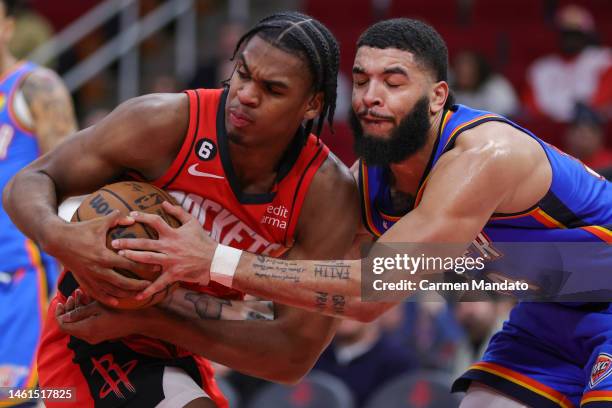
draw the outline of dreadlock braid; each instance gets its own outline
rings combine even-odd
[[[337,91],[337,80],[339,65],[339,46],[334,36],[323,24],[311,17],[297,12],[281,12],[269,16],[261,20],[257,24],[241,37],[236,46],[232,59],[234,58],[243,45],[256,35],[284,51],[297,56],[304,60],[308,66],[313,79],[313,92],[323,92],[323,106],[314,131],[315,135],[320,136],[326,118],[331,130],[335,111]],[[310,119],[305,126],[307,134],[311,132],[315,121]]]

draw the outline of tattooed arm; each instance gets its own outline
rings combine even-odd
[[[335,333],[337,320],[327,316],[275,303],[274,308],[275,321],[237,321],[194,320],[193,311],[206,315],[218,307],[226,309],[229,305],[193,294],[187,294],[192,305],[188,324],[166,315],[160,319],[150,319],[145,331],[150,336],[181,345],[210,359],[242,372],[278,382],[293,383],[302,378],[312,367]],[[329,258],[343,256],[350,247],[358,222],[358,206],[356,186],[344,167],[331,158],[319,170],[312,183],[302,209],[296,230],[296,243],[287,256],[294,259],[306,257]],[[325,226],[332,222],[336,225],[331,233]],[[299,274],[300,270],[285,270],[286,274]],[[183,296],[183,306],[190,309]],[[190,314],[178,313],[183,319]],[[334,197],[334,201],[330,203],[330,197]],[[198,321],[197,326],[192,323]]]
[[[361,302],[361,260],[304,261],[293,261],[253,255],[245,252],[241,257],[233,283],[233,287],[267,298],[272,298],[278,302],[305,308],[311,311],[338,317],[347,317],[367,321],[374,320],[382,311],[383,304]]]
[[[519,212],[534,205],[545,195],[550,183],[550,168],[542,150],[523,134],[500,122],[481,125],[464,133],[452,150],[444,154],[433,168],[419,206],[398,221],[378,239],[378,243],[452,243],[456,245],[445,245],[436,256],[453,258],[461,255],[482,229],[494,212]],[[342,316],[370,322],[396,303],[361,302],[362,270],[361,260],[313,261],[288,261],[271,259],[243,252],[232,282],[233,287],[255,295],[334,316]],[[207,251],[211,255],[217,247],[214,243]],[[429,271],[415,271],[421,275]],[[413,251],[418,257],[422,251]]]
[[[190,290],[183,288],[177,288],[160,306],[176,314],[190,319],[193,321],[202,322],[206,320],[274,320],[274,307],[271,301],[251,299],[240,301],[219,298],[200,292]]]
[[[57,74],[51,70],[42,67],[35,70],[26,77],[21,86],[22,91],[33,118],[33,130],[38,140],[41,154],[48,152],[66,136],[75,132],[77,128],[73,105],[69,92]]]
[[[551,167],[541,146],[526,134],[504,123],[488,122],[466,131],[456,140],[454,148],[441,156],[431,171],[419,205],[398,221],[378,239],[378,243],[406,243],[420,245],[417,249],[404,255],[422,256],[421,246],[433,243],[454,243],[440,247],[436,254],[429,253],[433,246],[428,247],[427,256],[448,257],[453,258],[462,256],[469,245],[483,229],[494,212],[517,213],[533,207],[546,195],[551,183]],[[232,286],[247,293],[296,307],[333,316],[343,316],[364,321],[373,320],[397,302],[361,302],[362,270],[361,260],[312,261],[277,260],[241,251],[237,269],[225,273],[233,274]],[[208,283],[211,264],[219,245],[206,237],[201,237],[195,245],[200,249],[192,251],[196,261],[181,270],[174,266],[180,264],[176,258],[170,257],[163,247],[169,244],[156,241],[148,246],[130,245],[127,240],[117,240],[115,248],[132,249],[123,251],[130,259],[151,264],[168,262],[169,268],[140,295],[152,295],[174,281]],[[324,228],[328,236],[334,234],[338,226],[334,218],[329,219],[327,208],[319,214],[312,214],[312,218]],[[147,223],[148,215],[139,214],[134,220]],[[163,255],[137,251],[133,249],[161,251]],[[416,273],[439,272],[417,270]]]
[[[76,322],[66,324],[58,318],[63,330],[92,342],[128,335],[133,331],[177,345],[212,360],[247,374],[282,383],[295,383],[309,371],[334,334],[337,320],[330,317],[278,304],[274,305],[274,320],[254,320],[238,321],[209,319],[213,316],[228,316],[237,304],[192,292],[177,291],[165,308],[151,308],[136,312],[120,312],[104,309],[100,306],[85,306],[86,317],[95,314],[96,319],[79,317]],[[343,256],[350,247],[357,225],[359,211],[356,186],[345,168],[331,157],[317,172],[310,186],[298,221],[295,244],[288,254],[288,258],[314,257],[323,259]],[[158,255],[162,253],[169,257],[179,256],[171,253],[166,245],[179,245],[183,250],[184,259],[200,254],[200,248],[196,247],[191,255],[184,255],[194,246],[187,243],[197,242],[198,234],[204,234],[198,224],[198,228],[183,236],[169,238],[160,228],[159,240],[148,240],[150,245],[160,245]],[[251,304],[247,313],[250,317],[262,317],[253,313]],[[284,270],[288,274],[300,274],[301,270]],[[123,315],[113,319],[107,318],[110,313]],[[118,329],[117,321],[130,322]],[[326,229],[332,222],[334,226],[333,232]],[[170,206],[171,211],[183,210]],[[153,254],[145,251],[138,256]],[[164,269],[170,269],[169,264],[164,264]],[[146,217],[146,222],[156,217]]]

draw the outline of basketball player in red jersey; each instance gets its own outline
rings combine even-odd
[[[150,182],[169,191],[191,215],[176,232],[200,232],[200,227],[224,244],[265,254],[293,258],[342,256],[350,246],[358,221],[358,195],[351,174],[310,131],[316,121],[315,135],[319,133],[325,120],[333,120],[338,64],[338,45],[330,32],[321,23],[298,13],[279,13],[262,20],[239,41],[236,50],[236,69],[225,89],[189,91],[185,94],[150,95],[127,101],[96,126],[81,131],[50,154],[33,163],[13,179],[4,196],[5,207],[22,230],[63,262],[68,271],[60,279],[58,295],[52,303],[39,355],[39,369],[42,387],[76,387],[72,406],[203,407],[228,405],[214,383],[211,367],[200,355],[248,374],[280,382],[294,382],[308,371],[333,334],[335,319],[276,305],[274,321],[201,321],[211,314],[201,309],[212,294],[226,299],[215,304],[222,309],[243,295],[220,285],[193,288],[165,305],[175,312],[156,307],[138,311],[115,311],[94,303],[97,312],[84,322],[89,328],[77,338],[60,331],[55,315],[61,315],[67,300],[77,287],[104,303],[114,305],[118,299],[132,296],[149,283],[126,278],[115,273],[112,268],[145,268],[105,248],[106,231],[126,220],[115,214],[76,224],[63,223],[54,213],[60,197],[91,192],[114,180],[130,176]],[[333,223],[336,227],[331,233],[325,226]]]

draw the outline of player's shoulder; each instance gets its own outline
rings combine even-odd
[[[504,153],[510,154],[519,152],[526,149],[535,148],[539,145],[533,137],[509,123],[504,121],[495,120],[486,122],[465,131],[461,135],[457,140],[455,146],[464,151],[472,151],[476,150],[485,153],[497,154]]]
[[[60,75],[53,70],[49,68],[43,66],[37,65],[32,65],[31,69],[28,74],[24,81],[30,80],[34,80],[61,81]]]
[[[125,102],[117,108],[117,113],[131,122],[137,123],[144,128],[148,128],[155,129],[160,127],[173,126],[179,126],[182,124],[187,124],[189,107],[188,96],[183,93],[155,93],[136,97]]]
[[[500,121],[488,121],[462,133],[456,142],[455,147],[444,155],[445,163],[456,159],[474,165],[478,163],[482,170],[499,174],[511,172],[519,174],[525,174],[533,171],[539,166],[548,166],[544,149],[534,137],[506,122]]]
[[[334,154],[331,151],[317,172],[313,181],[321,186],[323,185],[327,187],[331,186],[348,192],[353,191],[357,191],[357,185],[350,169]]]
[[[65,84],[59,75],[51,69],[46,67],[35,65],[24,77],[20,84],[21,91],[23,91],[26,98],[42,93],[52,93],[58,90],[66,91]]]
[[[184,93],[152,93],[133,98],[124,103],[124,104],[134,110],[143,111],[158,111],[170,109],[173,111],[176,110],[186,109],[188,102],[188,96]]]
[[[304,205],[305,209],[317,211],[325,210],[330,212],[346,210],[349,213],[355,204],[359,202],[357,185],[350,171],[345,164],[330,152],[328,156],[318,169],[309,187]]]
[[[153,157],[171,155],[178,151],[188,128],[188,103],[186,94],[162,93],[157,93],[135,97],[124,102],[115,109],[105,118],[94,126],[94,130],[91,134],[94,139],[108,140],[109,148],[116,149],[124,149],[131,148],[136,149],[139,155]]]
[[[318,169],[309,186],[299,219],[296,234],[299,240],[325,239],[329,236],[329,228],[333,227],[336,231],[341,231],[351,236],[346,239],[351,239],[359,222],[359,198],[357,186],[349,170],[334,154],[330,153]]]

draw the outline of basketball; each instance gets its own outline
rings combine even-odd
[[[127,215],[132,211],[138,211],[160,215],[171,227],[176,228],[181,225],[179,221],[164,211],[161,205],[165,200],[176,205],[175,200],[166,192],[148,183],[128,181],[107,185],[86,197],[74,214],[71,221],[78,222],[92,219],[110,214],[114,210],[119,210],[122,215]],[[158,235],[156,230],[142,223],[135,223],[129,226],[118,226],[109,230],[106,239],[107,248],[115,250],[111,247],[111,241],[120,238],[142,238],[157,239]],[[139,301],[132,299],[119,299],[119,303],[115,308],[126,309],[138,309],[151,306],[163,300],[179,283],[175,284],[155,294],[149,298]],[[153,281],[159,276],[159,272],[139,276],[136,272],[120,269],[114,269],[125,276],[136,279],[144,279]]]

